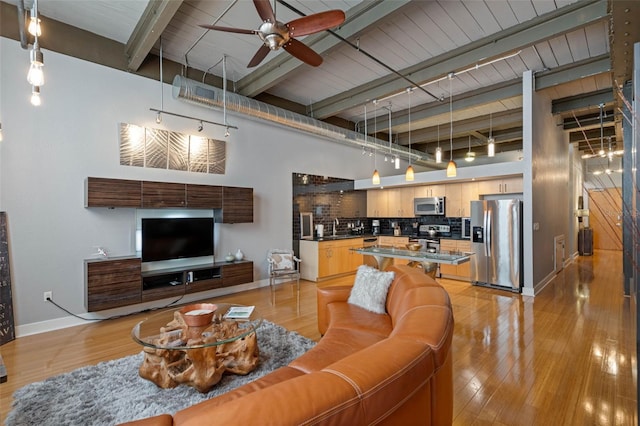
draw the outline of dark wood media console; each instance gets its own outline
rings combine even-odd
[[[226,262],[220,262],[147,271],[141,272],[142,263],[140,257],[125,257],[121,258],[85,260],[85,271],[87,287],[86,298],[87,311],[92,312],[193,293],[253,282],[253,262],[249,261]]]

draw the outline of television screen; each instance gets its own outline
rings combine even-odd
[[[212,218],[143,218],[141,231],[142,241],[142,261],[145,262],[206,256],[212,256],[214,252],[213,234],[214,230],[214,222]]]

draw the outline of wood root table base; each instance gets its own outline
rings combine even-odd
[[[175,311],[174,320],[161,329],[160,336],[155,343],[161,347],[178,346],[189,346],[193,348],[159,349],[144,347],[144,360],[139,369],[139,375],[162,388],[172,388],[184,383],[195,388],[200,392],[205,393],[221,380],[223,373],[228,372],[236,374],[245,375],[254,370],[258,363],[259,352],[255,331],[243,337],[236,339],[231,339],[247,331],[239,328],[236,321],[223,320],[217,316],[212,324],[205,327],[190,327],[185,324],[180,313]],[[215,345],[211,345],[214,342],[228,339],[232,341]],[[197,345],[210,345],[198,348]],[[181,329],[180,333],[174,332]]]

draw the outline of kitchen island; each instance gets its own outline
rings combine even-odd
[[[376,259],[378,265],[378,269],[383,270],[395,259],[403,259],[420,263],[426,266],[426,264],[439,264],[458,265],[469,261],[473,253],[465,252],[432,253],[424,251],[416,251],[394,248],[372,247],[352,248],[352,250],[360,254],[371,256]]]

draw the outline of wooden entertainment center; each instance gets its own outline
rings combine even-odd
[[[134,256],[85,260],[86,306],[88,311],[92,312],[225,287],[253,282],[253,261],[220,262],[143,271],[141,258]],[[174,208],[213,209],[216,221],[220,223],[253,223],[253,189],[249,188],[112,179],[90,177],[86,179],[85,194],[85,207],[127,208]]]

